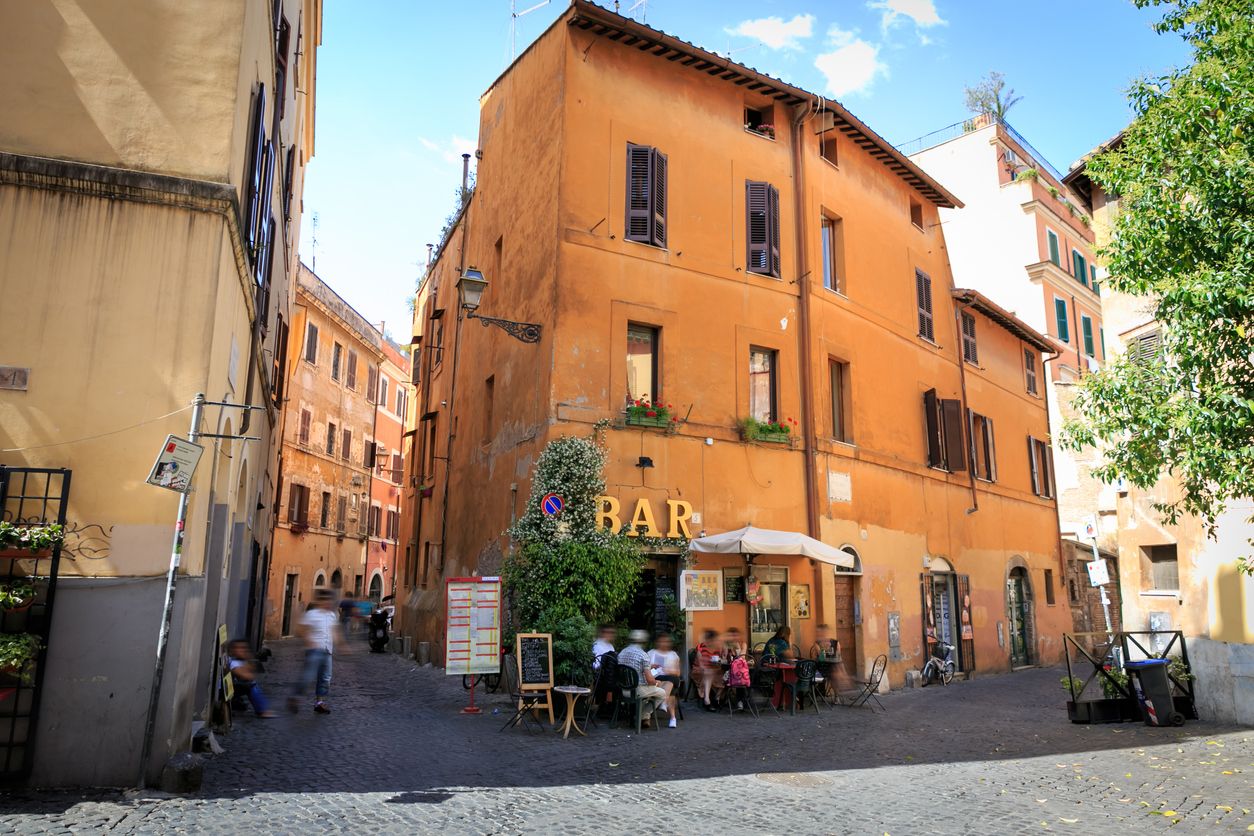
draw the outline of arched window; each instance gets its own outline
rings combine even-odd
[[[845,544],[840,547],[840,551],[844,552],[852,556],[854,560],[854,566],[849,568],[838,566],[834,568],[837,575],[861,575],[863,571],[862,561],[856,549],[851,544]]]
[[[314,585],[315,589],[324,587],[326,584],[326,576],[324,571],[320,570],[315,575]]]
[[[382,596],[382,575],[377,573],[372,576],[369,586],[369,596],[372,600],[377,601],[381,600]]]
[[[342,572],[337,568],[332,574],[331,579],[331,586],[337,590],[342,588]]]

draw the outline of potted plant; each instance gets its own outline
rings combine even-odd
[[[752,417],[744,417],[738,423],[742,440],[749,441],[758,441],[776,443],[791,443],[793,428],[797,426],[797,422],[791,418],[772,421],[759,421]]]
[[[0,609],[7,611],[16,612],[28,609],[34,602],[36,595],[35,586],[27,581],[17,580],[0,586]]]
[[[36,658],[42,646],[38,636],[27,633],[18,633],[14,634],[0,634],[0,672],[19,676],[23,682],[27,683],[31,682],[31,673],[26,668],[29,662]]]
[[[56,524],[42,525],[17,525],[7,522],[0,521],[0,557],[9,558],[17,558],[46,555],[64,543],[64,533],[62,527]]]
[[[1029,180],[1037,180],[1039,177],[1039,171],[1035,168],[1026,168],[1016,174],[1014,178],[1016,181]]]
[[[671,413],[674,405],[652,402],[647,397],[631,401],[626,408],[626,421],[627,425],[640,426],[666,427],[675,420]]]

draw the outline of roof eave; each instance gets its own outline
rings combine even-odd
[[[1061,349],[1051,338],[1034,329],[978,291],[967,288],[955,288],[950,292],[953,298],[976,309],[1005,330],[1013,334],[1023,341],[1042,351],[1057,353]]]

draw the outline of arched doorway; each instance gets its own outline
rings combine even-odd
[[[369,585],[369,598],[376,602],[380,601],[382,597],[382,592],[383,586],[381,574],[375,573],[371,578]]]
[[[337,569],[333,571],[331,578],[331,588],[338,590],[342,589],[342,575],[341,570]]]
[[[959,672],[975,671],[974,637],[971,616],[970,584],[968,575],[956,573],[952,565],[943,557],[930,557],[929,570],[921,575],[922,618],[924,630],[924,664],[932,647],[937,643],[954,646],[955,650],[954,659]]]
[[[1022,563],[1021,559],[1014,559],[1006,580],[1007,590],[1006,595],[1011,668],[1033,665],[1034,623],[1032,607],[1032,593],[1029,573],[1024,565],[1013,565]]]

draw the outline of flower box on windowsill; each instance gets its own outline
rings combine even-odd
[[[760,442],[786,444],[792,445],[794,436],[793,429],[796,423],[793,419],[782,419],[777,422],[762,422],[747,416],[738,422],[738,427],[741,439],[747,442]]]
[[[309,525],[303,523],[294,522],[290,524],[290,530],[296,534],[302,534],[308,531]]]
[[[658,403],[653,403],[644,399],[639,399],[627,405],[625,423],[630,426],[670,428],[677,422],[671,412],[673,405]]]
[[[626,424],[631,426],[652,427],[666,428],[672,423],[672,419],[668,416],[662,414],[650,416],[643,414],[633,414],[629,412],[626,418]]]

